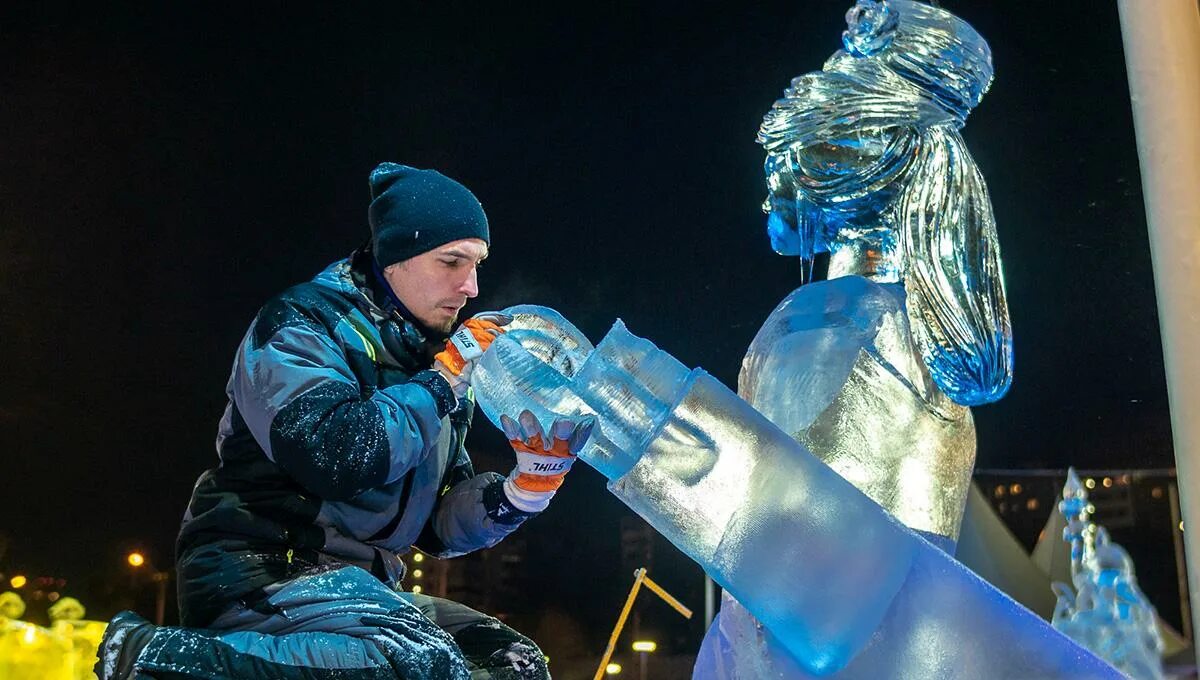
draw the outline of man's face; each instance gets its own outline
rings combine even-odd
[[[467,300],[478,295],[477,268],[488,255],[488,245],[480,239],[470,238],[452,242],[384,269],[384,277],[396,295],[419,321],[428,328],[449,334],[453,329],[459,313]]]

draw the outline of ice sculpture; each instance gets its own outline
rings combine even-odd
[[[690,370],[646,340],[630,334],[619,321],[595,348],[561,316],[545,308],[523,307],[506,310],[515,320],[481,359],[472,379],[481,409],[496,424],[500,415],[529,408],[546,421],[556,415],[596,414],[598,433],[579,456],[609,478],[609,489],[694,560],[770,629],[768,652],[795,665],[799,677],[826,675],[840,671],[877,678],[886,668],[907,677],[1118,677],[1110,667],[1057,632],[900,523],[743,400],[700,369]]]
[[[1054,589],[1059,599],[1051,622],[1054,627],[1100,656],[1132,678],[1159,679],[1164,677],[1161,659],[1164,644],[1158,630],[1156,612],[1138,586],[1131,558],[1121,546],[1110,541],[1106,530],[1096,525],[1090,518],[1092,510],[1086,489],[1073,468],[1069,472],[1058,509],[1067,522],[1062,538],[1071,545],[1071,571],[1074,590],[1068,584],[1054,583]]]
[[[766,116],[757,138],[766,149],[768,234],[777,253],[801,257],[804,282],[810,279],[813,253],[830,252],[829,281],[802,285],[776,308],[749,347],[739,379],[740,395],[903,523],[950,553],[957,539],[974,460],[975,430],[968,406],[1000,399],[1011,384],[1011,334],[994,222],[985,184],[958,134],[970,109],[980,102],[992,79],[990,49],[970,26],[943,10],[905,0],[860,1],[848,12],[843,47],[819,71],[796,78]],[[797,676],[789,660],[769,652],[769,641],[751,616],[729,595],[702,651],[696,677],[725,674],[737,677]]]
[[[97,652],[108,622],[83,620],[87,611],[80,601],[72,597],[62,597],[46,611],[51,621],[51,630],[61,638],[70,642],[73,648],[73,663],[75,680],[94,680],[96,677],[92,670],[97,658]]]
[[[7,620],[16,620],[21,618],[24,614],[26,609],[26,605],[24,601],[17,593],[10,591],[0,593],[0,622]]]
[[[832,281],[803,286],[776,309],[748,352],[739,387],[749,404],[698,369],[692,371],[618,323],[595,349],[570,323],[549,309],[515,308],[511,328],[482,358],[473,378],[480,406],[489,419],[531,408],[545,423],[557,415],[596,414],[599,427],[581,457],[609,478],[609,489],[699,564],[746,609],[729,599],[698,660],[697,677],[918,677],[1107,678],[1118,673],[947,556],[958,530],[974,455],[974,430],[967,406],[1000,398],[1011,380],[1011,343],[998,252],[986,190],[956,131],[992,77],[986,44],[965,24],[941,10],[898,1],[861,3],[848,15],[847,52],[833,56],[823,72],[799,78],[764,123],[761,138],[768,148],[769,230],[777,250],[810,260],[814,251],[830,250]]]

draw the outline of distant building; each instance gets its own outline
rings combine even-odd
[[[524,566],[527,546],[525,538],[515,533],[491,548],[448,560],[440,560],[426,556],[417,557],[415,553],[405,557],[409,572],[405,580],[407,589],[419,588],[422,593],[452,600],[485,612],[503,620],[520,611],[527,598],[522,597],[529,575]]]

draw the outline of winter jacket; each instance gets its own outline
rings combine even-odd
[[[238,351],[227,387],[228,403],[217,437],[219,466],[200,475],[176,545],[181,616],[185,625],[202,626],[237,602],[254,607],[265,601],[264,587],[289,578],[314,565],[340,563],[362,566],[390,585],[397,586],[405,570],[398,556],[414,546],[439,558],[459,555],[495,544],[531,515],[512,508],[502,490],[503,477],[493,472],[476,475],[463,444],[475,406],[470,398],[456,400],[445,379],[430,369],[433,343],[415,324],[403,318],[372,263],[370,252],[364,249],[269,301],[258,313]]]

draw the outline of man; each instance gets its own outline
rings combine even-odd
[[[530,412],[504,421],[520,463],[506,479],[495,473],[475,474],[463,444],[474,408],[469,383],[473,364],[509,320],[500,314],[485,314],[469,320],[447,341],[462,306],[478,294],[477,267],[488,256],[489,228],[480,202],[464,186],[436,172],[384,162],[371,173],[370,243],[308,282],[287,290],[263,306],[243,340],[227,388],[229,402],[216,439],[221,464],[198,480],[177,543],[177,567],[182,628],[154,627],[127,611],[115,618],[100,649],[99,678],[329,678],[549,678],[541,650],[531,641],[495,619],[448,601],[398,590],[405,568],[399,556],[414,547],[437,557],[450,557],[493,545],[547,505],[591,430],[591,421],[558,421],[545,433]]]

